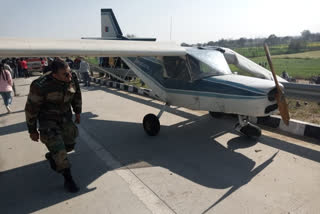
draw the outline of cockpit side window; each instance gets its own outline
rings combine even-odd
[[[188,55],[187,58],[187,62],[189,63],[191,70],[191,76],[192,80],[196,80],[204,76],[211,75],[213,75],[213,69],[208,65],[198,60],[190,55]]]
[[[189,71],[186,60],[180,57],[170,56],[166,56],[164,57],[163,58],[163,64],[165,69],[164,70],[163,77],[173,79],[186,81],[190,81],[191,79],[189,72]]]
[[[187,56],[187,60],[190,66],[191,70],[191,76],[192,80],[194,80],[198,78],[201,74],[202,73],[201,71],[201,67],[199,61],[193,57],[189,55]]]
[[[214,50],[204,50],[192,49],[188,49],[187,60],[190,66],[190,70],[192,81],[211,76],[215,76],[231,74],[231,71],[223,55],[223,54],[218,51]]]

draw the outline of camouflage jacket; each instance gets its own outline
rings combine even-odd
[[[26,120],[28,128],[29,133],[34,133],[37,129],[37,121],[39,121],[39,129],[46,128],[50,128],[50,126],[55,125],[61,123],[65,120],[72,120],[71,106],[75,114],[80,114],[82,110],[82,103],[81,92],[78,80],[75,74],[76,73],[72,73],[72,81],[69,83],[63,82],[56,79],[49,73],[33,81],[30,87],[30,90],[25,108]]]

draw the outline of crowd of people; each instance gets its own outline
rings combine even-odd
[[[15,86],[14,79],[19,78],[29,78],[31,75],[30,68],[28,71],[28,64],[27,62],[28,58],[8,58],[0,60],[0,94],[2,98],[8,113],[11,113],[10,105],[12,104],[12,91],[14,96],[19,96],[16,92],[16,88]],[[43,75],[49,72],[52,72],[52,66],[53,62],[57,61],[66,62],[71,69],[76,71],[78,79],[83,81],[85,87],[90,85],[90,77],[89,75],[90,71],[90,67],[88,63],[82,57],[78,57],[73,60],[68,57],[64,59],[59,57],[51,58],[40,58],[42,70]]]
[[[125,64],[120,57],[100,57],[99,60],[99,65],[100,67],[109,68],[118,68],[129,69],[129,67]]]
[[[7,58],[1,60],[1,64],[4,64],[6,69],[10,72],[13,79],[21,77],[30,77],[30,73],[28,69],[27,58]]]

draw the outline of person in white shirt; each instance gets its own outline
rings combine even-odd
[[[83,81],[84,81],[84,86],[86,86],[90,87],[90,76],[89,78],[90,67],[88,63],[82,58],[81,57],[79,72]]]

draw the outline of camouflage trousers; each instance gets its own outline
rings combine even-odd
[[[46,146],[51,154],[56,166],[55,169],[58,172],[62,172],[65,168],[70,168],[70,164],[67,157],[67,153],[73,150],[76,143],[75,140],[78,135],[78,129],[76,125],[71,120],[47,129],[40,129],[40,139]]]

